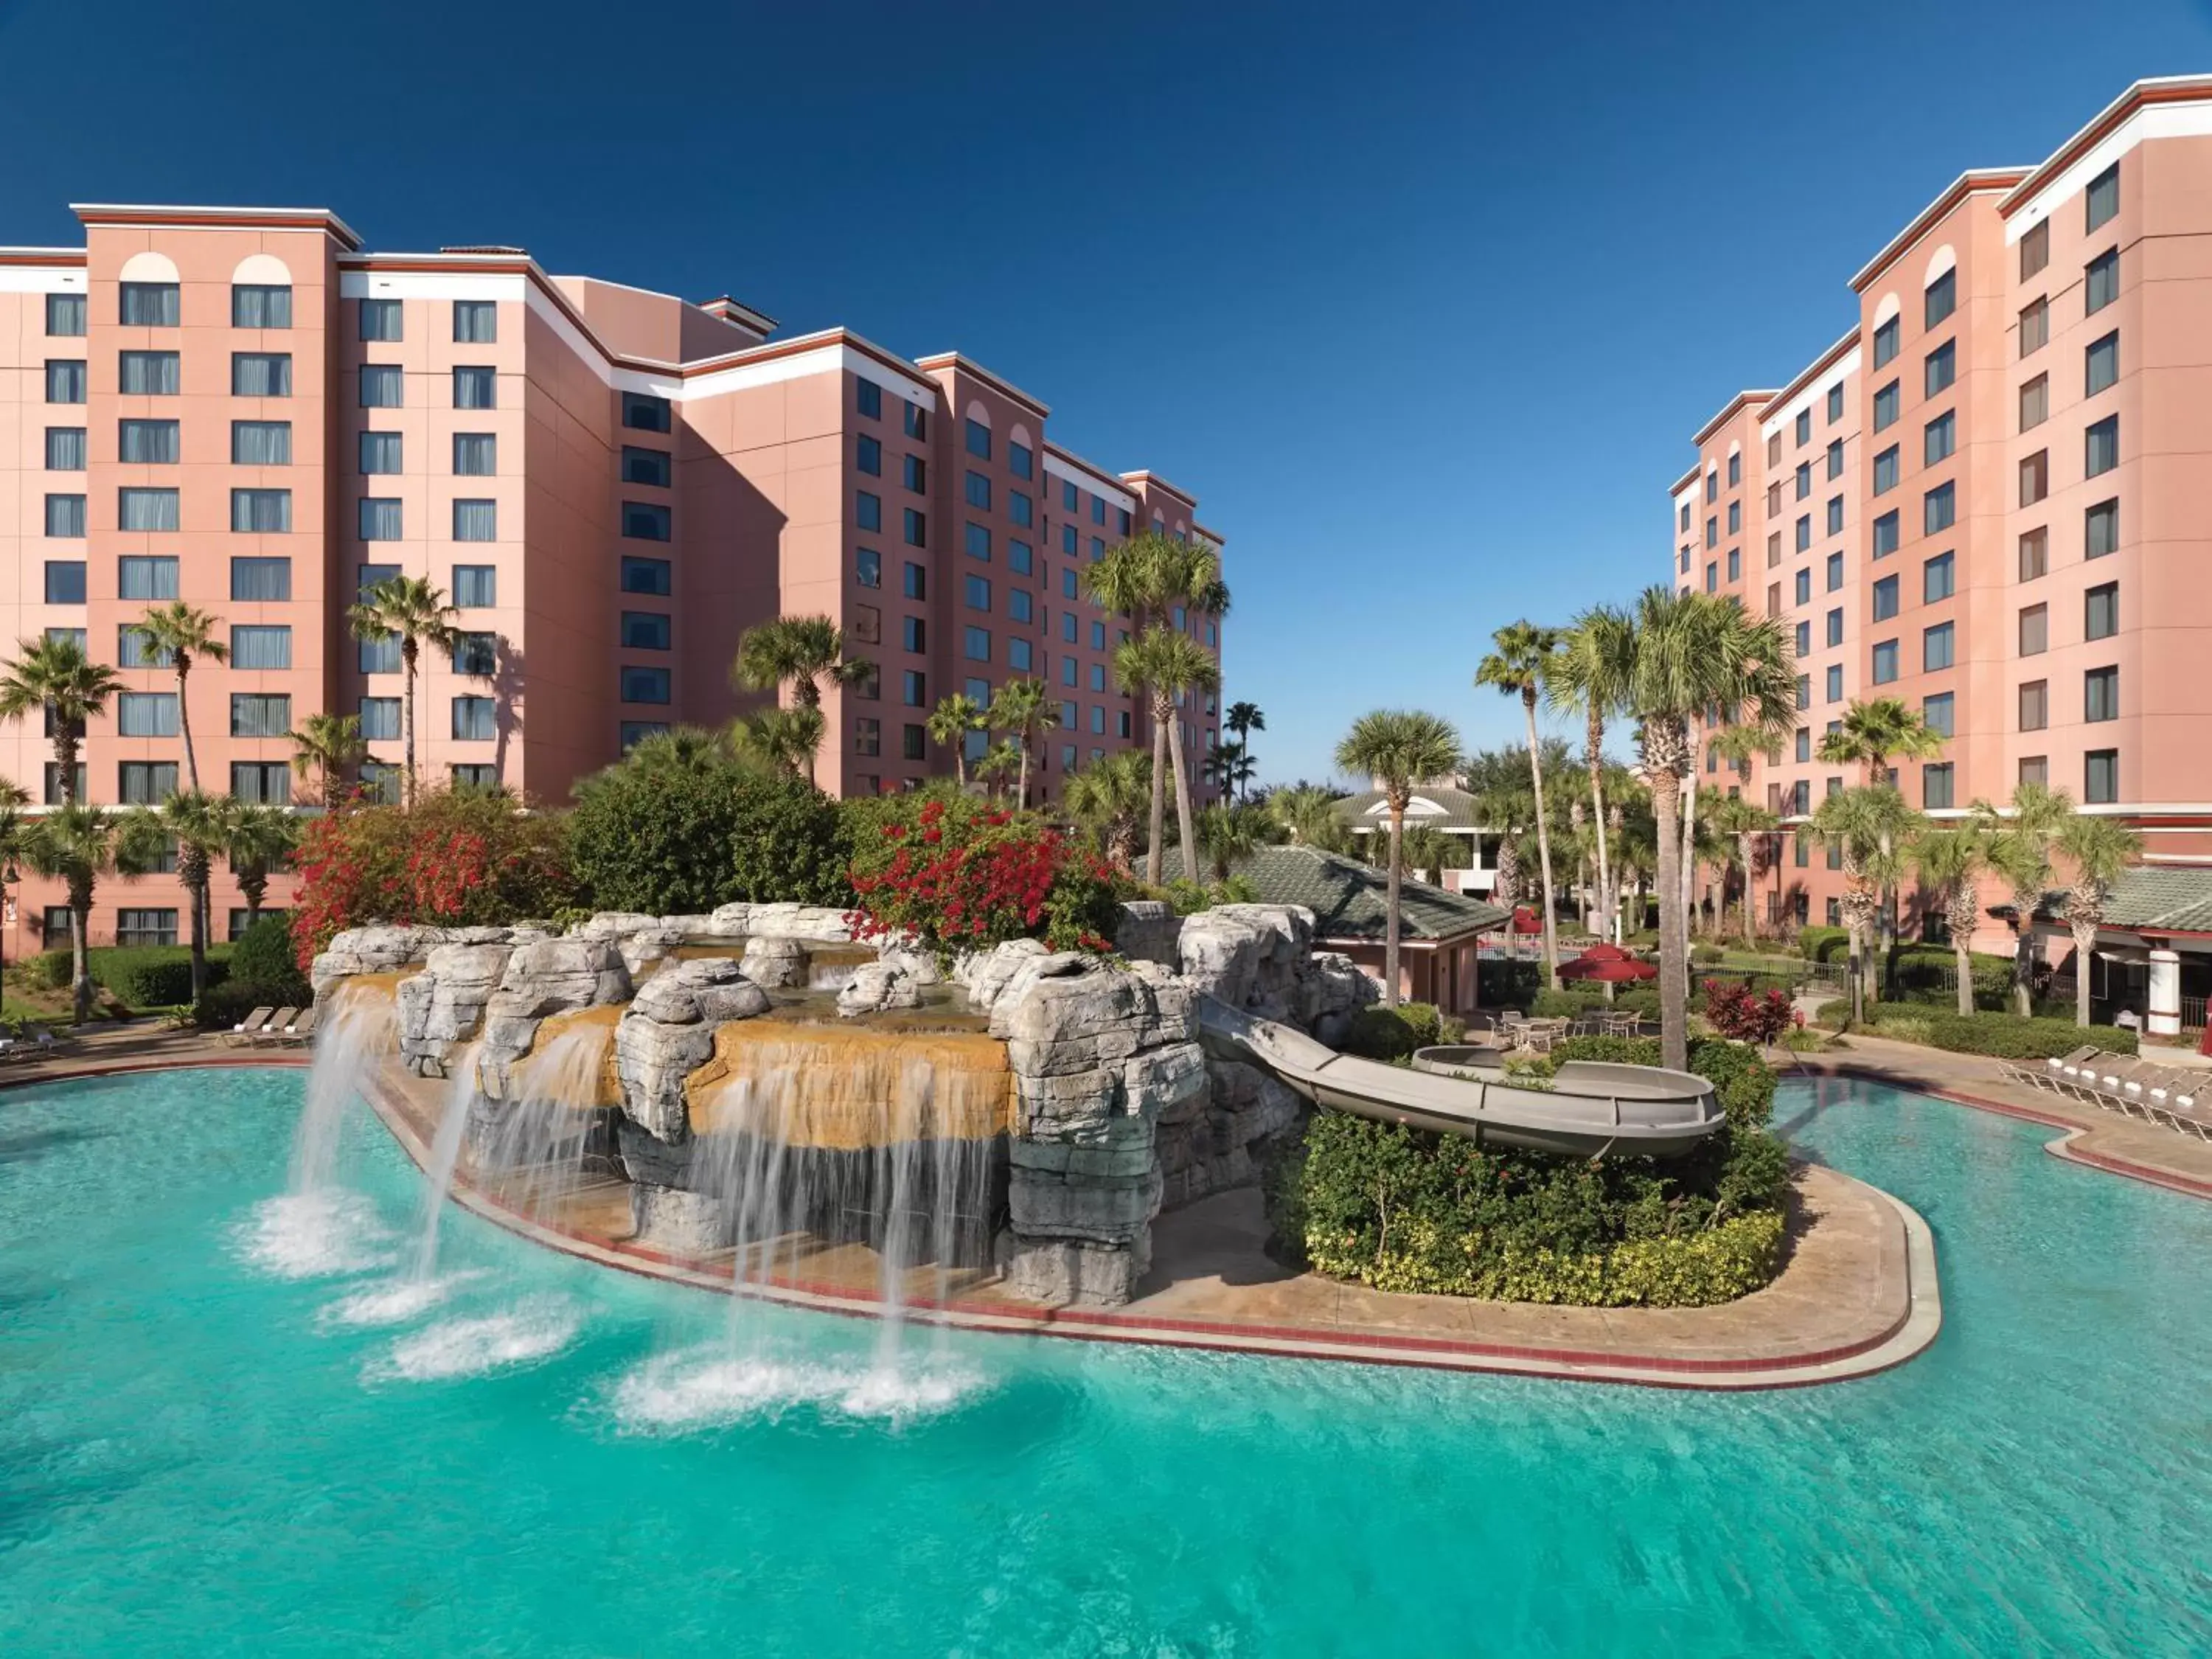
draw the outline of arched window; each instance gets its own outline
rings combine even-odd
[[[234,270],[232,278],[232,325],[238,328],[289,329],[292,325],[292,288],[289,270],[273,255],[261,252],[247,256]]]

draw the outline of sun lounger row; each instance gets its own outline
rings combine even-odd
[[[220,1039],[231,1047],[307,1046],[312,1040],[316,1020],[316,1009],[257,1007],[229,1030],[220,1034]]]
[[[20,1037],[0,1037],[0,1062],[21,1061],[53,1054],[65,1049],[74,1043],[73,1036],[58,1036],[52,1031],[42,1028]]]
[[[2123,1055],[2086,1046],[2067,1055],[2042,1061],[2007,1064],[2007,1078],[2020,1084],[2157,1123],[2212,1143],[2212,1073],[2159,1065],[2139,1055]]]

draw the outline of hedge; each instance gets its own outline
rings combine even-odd
[[[1464,1032],[1461,1023],[1443,1016],[1434,1005],[1417,1002],[1402,1004],[1394,1009],[1371,1005],[1355,1013],[1342,1047],[1345,1053],[1392,1062],[1409,1057],[1419,1048],[1456,1041]]]
[[[1659,997],[1656,987],[1645,981],[1619,988],[1613,1001],[1607,1003],[1601,988],[1589,986],[1569,986],[1558,991],[1542,990],[1534,994],[1528,1012],[1538,1018],[1573,1018],[1589,1013],[1638,1014],[1653,1019],[1659,1016]]]
[[[88,951],[88,970],[94,981],[118,1001],[135,1009],[176,1006],[190,1003],[192,998],[190,950],[187,946],[103,946]],[[49,950],[31,959],[27,971],[34,984],[51,992],[65,989],[70,982],[74,964],[70,949]],[[208,946],[207,982],[210,987],[222,983],[230,972],[230,945],[215,945]]]
[[[1808,927],[1800,928],[1797,937],[1797,948],[1800,955],[1808,961],[1826,963],[1847,957],[1849,953],[1849,931],[1844,927]]]
[[[2086,1030],[2068,1019],[2020,1017],[2003,1012],[1978,1012],[1969,1018],[1923,1005],[1875,1004],[1869,1011],[1869,1023],[1880,1036],[1951,1051],[2014,1060],[2039,1060],[2063,1055],[2090,1042],[2112,1053],[2133,1054],[2137,1051],[2137,1033],[2126,1028],[2099,1026]]]

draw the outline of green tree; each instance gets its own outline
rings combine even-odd
[[[344,775],[368,757],[368,745],[362,738],[358,715],[318,713],[307,716],[289,735],[294,748],[290,766],[304,787],[312,775],[316,779],[320,802],[326,811],[337,811],[345,798]]]
[[[1928,726],[1923,716],[1895,697],[1850,702],[1836,730],[1824,733],[1816,749],[1820,760],[1832,765],[1863,764],[1869,785],[1889,783],[1891,759],[1926,760],[1942,754],[1945,738]],[[1893,883],[1880,892],[1879,914],[1881,937],[1881,960],[1886,981],[1893,965],[1896,944],[1897,891]],[[1894,848],[1885,849],[1885,860],[1893,862]]]
[[[140,870],[156,867],[173,842],[176,849],[175,873],[190,904],[189,934],[192,999],[196,1003],[206,988],[208,901],[212,861],[224,848],[228,798],[216,798],[195,788],[173,793],[157,806],[139,806],[125,812],[116,822],[117,845],[131,866]]]
[[[1462,854],[1463,848],[1457,839],[1430,823],[1411,825],[1404,832],[1401,842],[1401,854],[1407,870],[1433,873],[1440,883],[1444,870],[1454,866],[1450,861]]]
[[[25,854],[38,875],[65,883],[71,920],[73,1017],[79,1024],[89,1019],[94,993],[88,955],[89,916],[98,880],[109,874],[135,875],[144,872],[139,848],[123,843],[116,816],[96,805],[72,802],[35,820],[25,838]]]
[[[848,642],[842,629],[828,616],[781,617],[744,631],[731,672],[733,686],[741,690],[780,691],[787,685],[795,708],[818,711],[824,690],[834,687],[859,685],[875,673],[875,664],[848,654]],[[816,753],[827,721],[815,728],[815,746],[805,755],[805,775],[809,782],[814,781]],[[786,735],[799,736],[801,728],[791,727]]]
[[[32,822],[21,810],[29,804],[29,793],[11,780],[0,777],[0,870],[14,872],[17,865],[27,857],[27,840]],[[0,971],[4,969],[4,930],[0,930]]]
[[[1923,891],[1941,902],[1954,953],[1957,985],[1957,1012],[1965,1017],[1975,1012],[1971,942],[1979,919],[1978,880],[1989,869],[1989,833],[1977,823],[1923,830],[1911,843],[1911,859]]]
[[[16,658],[0,665],[0,719],[20,720],[41,712],[49,717],[61,802],[65,805],[76,802],[76,759],[88,719],[106,713],[109,699],[125,688],[112,670],[91,660],[72,635],[21,640]]]
[[[1132,864],[1138,837],[1151,797],[1152,757],[1142,750],[1127,750],[1109,754],[1069,776],[1063,788],[1060,805],[1076,823],[1095,838],[1103,856],[1117,867],[1127,871]]]
[[[999,687],[987,717],[990,728],[1005,733],[1018,751],[1017,804],[1024,808],[1029,805],[1029,784],[1032,747],[1038,738],[1059,727],[1061,706],[1041,678],[1017,678]]]
[[[2009,890],[2013,902],[2014,961],[2011,990],[2014,1011],[2021,1018],[2033,1016],[2036,914],[2055,878],[2052,859],[2059,838],[2075,811],[2069,793],[2031,781],[2016,786],[2008,814],[1984,801],[1975,802],[1974,822],[1987,836],[1987,864]]]
[[[1250,752],[1250,733],[1267,730],[1266,716],[1258,705],[1249,701],[1238,701],[1229,705],[1223,717],[1223,728],[1234,735],[1241,764],[1240,775],[1228,781],[1245,785],[1244,796],[1249,801],[1249,785],[1256,770],[1256,763]]]
[[[1734,598],[1679,592],[1663,584],[1646,590],[1638,601],[1634,629],[1634,672],[1628,702],[1637,726],[1656,823],[1657,877],[1660,891],[1662,1063],[1678,1071],[1687,1065],[1686,916],[1675,896],[1682,890],[1680,793],[1692,759],[1690,726],[1710,706],[1732,709],[1736,722],[1778,739],[1796,727],[1796,678],[1790,644],[1778,621],[1750,617]]]
[[[736,718],[730,727],[731,747],[738,760],[759,770],[813,783],[815,758],[826,732],[826,716],[819,706],[800,706],[773,707]]]
[[[1743,935],[1747,949],[1756,950],[1759,938],[1754,889],[1758,864],[1756,842],[1780,828],[1778,816],[1740,794],[1721,798],[1707,817],[1709,824],[1724,845],[1732,841],[1735,853],[1730,861],[1741,878]]]
[[[976,776],[986,784],[994,800],[999,799],[1004,793],[1006,782],[1022,767],[1022,756],[1012,740],[1002,740],[989,747],[975,765]]]
[[[415,741],[416,689],[422,649],[425,644],[451,651],[460,637],[454,623],[459,611],[447,602],[446,594],[426,578],[396,575],[375,583],[346,613],[353,635],[366,642],[399,641],[403,673],[402,732],[404,805],[411,806],[421,790]]]
[[[242,803],[223,797],[221,823],[221,854],[237,883],[246,908],[246,926],[249,929],[259,921],[271,872],[297,848],[299,821],[287,810],[266,804]]]
[[[1253,854],[1263,843],[1261,816],[1254,807],[1218,802],[1204,808],[1198,815],[1196,832],[1199,848],[1202,850],[1215,883],[1226,883],[1231,877],[1235,865]],[[1183,861],[1183,875],[1188,880],[1198,880],[1197,860],[1186,857]]]
[[[1267,791],[1260,805],[1284,837],[1291,842],[1333,852],[1343,852],[1351,839],[1337,809],[1338,795],[1325,787],[1302,782]]]
[[[1873,1000],[1871,937],[1884,891],[1893,889],[1905,864],[1899,849],[1908,845],[1923,823],[1894,787],[1886,783],[1855,786],[1829,794],[1821,800],[1808,822],[1814,839],[1839,849],[1845,886],[1840,906],[1850,936],[1850,1010],[1853,1021],[1863,1020],[1867,1004]]]
[[[1170,772],[1173,780],[1179,835],[1187,868],[1194,862],[1196,843],[1191,795],[1185,764],[1178,703],[1188,693],[1218,690],[1220,672],[1212,655],[1185,633],[1158,623],[1117,646],[1113,659],[1117,685],[1127,691],[1142,688],[1151,699],[1154,738],[1151,831],[1146,880],[1158,886],[1164,852],[1164,823],[1161,774]]]
[[[956,779],[963,792],[967,783],[966,742],[968,732],[984,730],[988,717],[986,710],[973,699],[961,693],[941,697],[927,720],[927,727],[930,738],[939,745],[952,749],[956,764]]]
[[[2091,965],[2094,944],[2112,892],[2124,870],[2142,856],[2142,836],[2118,819],[2100,814],[2077,813],[2060,828],[2055,838],[2055,848],[2070,875],[2062,908],[2075,945],[2075,1008],[2077,1026],[2090,1025]]]
[[[1457,772],[1464,759],[1458,734],[1448,721],[1425,711],[1381,709],[1360,716],[1335,750],[1335,764],[1346,773],[1371,778],[1389,808],[1389,844],[1387,881],[1383,1004],[1394,1007],[1399,1003],[1404,818],[1414,788],[1423,781]]]
[[[1613,934],[1619,910],[1618,892],[1611,866],[1604,775],[1603,742],[1607,723],[1626,708],[1634,672],[1634,619],[1618,607],[1600,605],[1580,613],[1561,636],[1559,648],[1547,664],[1544,685],[1553,708],[1582,714],[1585,727],[1584,762],[1589,786],[1598,875],[1598,919],[1601,933]]]
[[[1553,897],[1555,891],[1551,860],[1549,828],[1546,822],[1543,775],[1535,712],[1539,696],[1559,647],[1559,630],[1539,627],[1524,620],[1497,629],[1492,636],[1493,651],[1483,659],[1474,678],[1477,687],[1491,687],[1522,702],[1527,724],[1529,762],[1542,889],[1540,915],[1547,981],[1553,990],[1559,988],[1559,960]]]
[[[148,611],[139,622],[128,626],[149,658],[173,667],[176,683],[179,726],[188,794],[200,790],[187,695],[188,677],[195,658],[221,664],[228,659],[228,648],[217,635],[218,621],[214,616],[178,599],[164,606]],[[200,986],[195,978],[195,998]]]

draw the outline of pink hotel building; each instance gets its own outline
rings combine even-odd
[[[2212,866],[2212,76],[2139,82],[2047,160],[2032,167],[1970,171],[1942,192],[1850,279],[1856,308],[1847,331],[1780,389],[1741,392],[1695,434],[1698,460],[1673,486],[1673,579],[1784,620],[1795,635],[1802,721],[1790,743],[1754,763],[1747,786],[1709,748],[1700,763],[1700,788],[1748,789],[1793,825],[1826,793],[1860,779],[1817,759],[1820,739],[1853,699],[1900,698],[1948,738],[1938,758],[1896,764],[1906,799],[1940,819],[1982,798],[2003,804],[2021,780],[2043,781],[2140,828],[2152,866]],[[1766,922],[1833,922],[1842,878],[1824,851],[1787,827],[1755,900]],[[1699,890],[1717,903],[1718,875],[1705,872]],[[1995,921],[1981,941],[2002,949]]]
[[[393,572],[429,577],[460,610],[461,648],[424,663],[416,719],[424,776],[504,785],[556,803],[641,735],[675,722],[717,725],[745,706],[727,679],[741,633],[776,614],[829,614],[880,673],[829,698],[818,780],[834,793],[894,791],[951,768],[923,726],[939,697],[1036,675],[1060,694],[1063,722],[1037,752],[1045,791],[1090,758],[1151,738],[1147,713],[1111,683],[1117,622],[1080,597],[1080,571],[1142,527],[1219,544],[1189,495],[1152,472],[1109,473],[1048,441],[1045,404],[957,353],[907,360],[842,328],[772,342],[773,320],[726,297],[698,304],[592,278],[548,276],[519,248],[376,255],[327,210],[82,206],[83,247],[0,249],[0,642],[72,632],[130,688],[87,732],[79,789],[93,802],[157,801],[179,781],[181,747],[173,673],[143,659],[125,630],[150,606],[179,597],[220,618],[230,659],[191,670],[191,731],[203,787],[249,799],[289,800],[288,731],[313,712],[358,713],[384,784],[396,783],[401,684],[396,651],[353,640],[344,614],[360,588]],[[172,939],[181,906],[173,881],[104,883],[93,920],[94,940]],[[58,799],[49,740],[33,720],[0,727],[0,769],[43,802]],[[58,890],[27,875],[3,927],[10,959],[53,936]],[[1218,697],[1184,717],[1193,766],[1218,743]],[[1219,618],[1174,618],[1218,655]],[[218,870],[216,933],[240,902]]]

